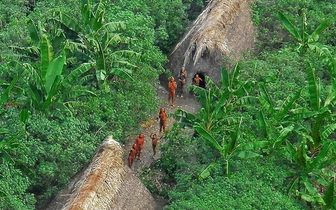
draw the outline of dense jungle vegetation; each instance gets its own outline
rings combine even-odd
[[[138,132],[139,123],[155,113],[160,102],[156,93],[159,75],[168,71],[164,69],[168,53],[185,31],[188,25],[200,12],[207,2],[200,0],[134,0],[130,1],[114,0],[49,1],[45,0],[1,0],[0,5],[0,193],[0,209],[41,209],[66,185],[71,177],[91,159],[97,147],[108,134],[123,143],[128,140],[127,136]],[[179,109],[174,115],[181,122],[175,125],[168,134],[169,144],[162,145],[161,149],[165,151],[153,170],[163,170],[166,175],[161,181],[167,183],[161,190],[148,183],[149,190],[166,197],[169,202],[165,209],[336,209],[335,195],[336,155],[336,122],[335,118],[336,87],[335,32],[336,6],[334,0],[259,0],[254,3],[252,15],[257,31],[257,45],[254,52],[247,52],[245,58],[228,71],[222,68],[222,82],[219,86],[208,79],[207,89],[192,87],[197,94],[202,108],[196,115]],[[191,139],[185,133],[188,126],[196,130]]]

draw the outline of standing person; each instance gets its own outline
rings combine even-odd
[[[187,74],[185,68],[186,67],[182,67],[179,75],[180,88],[180,92],[179,92],[181,99],[183,96],[183,94],[186,82]]]
[[[201,79],[197,73],[194,78],[194,83],[196,86],[200,86],[200,82],[203,81],[202,78]]]
[[[171,77],[171,78],[168,84],[169,92],[168,102],[170,102],[171,99],[171,105],[174,106],[176,91],[175,91],[177,87],[177,85],[175,81],[174,77]]]
[[[166,113],[164,108],[160,108],[159,116],[160,122],[160,133],[161,133],[163,129],[163,133],[164,132],[166,131],[166,127],[167,113]]]
[[[194,78],[194,85],[200,87],[200,82],[202,81],[202,77],[201,79],[197,73]],[[193,95],[196,96],[195,92],[194,91]]]
[[[134,144],[130,151],[128,159],[128,165],[131,169],[134,159],[136,158],[137,152],[138,152],[136,148],[134,148]]]
[[[137,156],[139,151],[139,147],[137,143],[134,143],[132,147],[132,150],[133,148],[136,152],[135,158]]]
[[[143,133],[140,133],[138,137],[137,137],[135,142],[138,146],[138,154],[137,152],[138,159],[141,159],[141,151],[143,150],[144,146],[144,144],[145,138]]]
[[[152,140],[152,147],[154,155],[153,156],[157,155],[156,154],[156,150],[158,143],[159,139],[156,134],[151,134],[150,137]]]

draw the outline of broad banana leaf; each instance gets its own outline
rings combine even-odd
[[[260,102],[267,111],[271,114],[275,113],[274,112],[274,106],[273,102],[265,88],[264,85],[261,84],[259,88],[260,96],[258,97],[260,101]]]
[[[255,141],[253,142],[246,143],[242,144],[239,144],[239,145],[236,150],[237,151],[259,151],[261,149],[266,148],[270,146],[270,142],[268,141]]]
[[[321,133],[322,140],[327,140],[330,135],[335,132],[336,128],[336,123],[332,124],[331,124],[325,127]]]
[[[203,126],[199,125],[195,125],[194,128],[205,140],[209,141],[214,148],[223,156],[224,155],[223,151],[224,153],[224,148],[220,146],[220,145],[216,139],[205,129],[204,130]]]
[[[210,172],[212,168],[217,166],[219,164],[215,162],[213,162],[207,166],[201,173],[199,176],[199,179],[202,180],[203,180],[210,176]]]
[[[20,112],[20,121],[24,123],[24,125],[27,121],[30,115],[28,110],[26,109],[22,109]]]
[[[57,77],[61,77],[63,71],[66,58],[66,57],[64,53],[52,61],[51,61],[48,66],[47,71],[44,78],[44,83],[46,94],[48,98],[53,96],[53,94],[50,95],[52,87],[54,86],[54,88],[59,87],[57,86],[56,85],[56,79]],[[59,78],[59,82],[63,78]]]
[[[323,205],[325,204],[325,203],[321,195],[317,190],[311,183],[309,180],[304,180],[304,184],[306,189],[308,190],[309,194],[305,194],[301,193],[301,198],[309,202],[317,202]]]
[[[268,140],[270,140],[270,137],[268,129],[269,127],[265,119],[264,114],[262,111],[259,111],[258,114],[258,122],[259,128],[261,132],[262,136]]]
[[[30,18],[27,23],[28,29],[30,36],[30,37],[35,45],[36,46],[38,46],[40,42],[40,34],[38,29],[34,23]]]
[[[325,193],[324,194],[323,199],[326,205],[325,204],[324,209],[332,209],[333,205],[334,205],[335,197],[335,177],[333,177]]]
[[[300,165],[305,169],[307,168],[308,162],[310,159],[307,155],[307,149],[308,151],[307,145],[305,141],[303,141],[297,148],[297,154],[299,162]]]
[[[6,134],[10,132],[9,130],[4,128],[0,128],[0,134]]]
[[[295,161],[296,163],[300,164],[300,161],[298,157],[297,150],[287,139],[286,142],[286,149],[289,154],[289,157]]]
[[[273,148],[277,148],[291,135],[293,130],[294,130],[294,125],[290,125],[290,126],[283,128],[280,132],[280,134],[274,142],[273,147]]]
[[[261,157],[263,156],[255,152],[251,151],[239,151],[241,152],[236,152],[231,156],[234,157],[238,157],[244,159],[249,159],[254,158]]]
[[[15,76],[10,83],[3,93],[1,95],[0,102],[0,106],[6,102],[7,102],[10,96],[10,93],[13,88],[18,80],[19,78],[19,76]]]
[[[39,74],[42,79],[44,79],[47,73],[50,62],[53,60],[53,51],[48,35],[44,34],[42,36],[41,44],[40,42],[41,57],[41,61],[40,74]],[[45,83],[45,82],[46,81],[42,82]]]
[[[278,12],[278,16],[280,20],[283,24],[286,29],[294,36],[294,38],[302,42],[303,40],[303,39],[297,28],[292,22],[288,16],[280,12]]]
[[[84,30],[81,26],[78,21],[71,16],[65,13],[60,12],[59,14],[60,20],[59,22],[71,30],[77,33],[82,33]],[[57,19],[56,21],[58,21]],[[85,22],[85,19],[84,20]]]
[[[289,97],[285,100],[280,109],[280,112],[276,115],[276,119],[279,121],[280,121],[288,114],[289,110],[291,110],[295,104],[296,101],[300,96],[303,89],[302,89],[298,91],[297,92],[294,96],[290,97],[292,98]]]
[[[131,74],[130,72],[125,69],[119,68],[112,68],[109,73],[112,75],[115,75],[121,78],[127,80],[125,81],[130,81],[130,82],[134,81],[134,79]]]
[[[309,168],[310,166],[311,170],[316,169],[322,169],[328,166],[334,162],[335,162],[336,157],[334,153],[334,157],[330,155],[331,147],[335,145],[330,142],[323,142],[322,144],[322,148],[318,154],[318,155],[313,158],[309,165]]]
[[[319,37],[319,36],[323,30],[324,31],[327,28],[331,20],[329,17],[328,19],[324,20],[313,32],[311,35],[311,36],[314,41],[318,41]]]
[[[224,146],[225,152],[227,154],[231,154],[234,150],[240,137],[240,127],[242,122],[242,118],[240,118],[240,122],[239,123],[235,129],[234,131],[230,132],[230,140],[227,145]]]
[[[73,70],[64,78],[63,82],[63,86],[64,88],[68,88],[72,86],[79,80],[81,75],[89,71],[92,67],[92,63],[85,63],[83,64],[82,64],[77,68]]]

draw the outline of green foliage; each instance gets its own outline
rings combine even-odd
[[[318,2],[310,0],[288,0],[280,1],[275,4],[273,0],[261,0],[254,2],[252,15],[254,23],[258,26],[258,39],[259,51],[271,50],[271,51],[280,49],[288,44],[292,44],[296,41],[285,32],[277,15],[279,11],[284,14],[290,14],[294,18],[293,24],[299,28],[302,33],[302,27],[305,27],[306,31],[314,31],[323,20],[331,18],[331,25],[329,25],[329,29],[322,34],[319,38],[320,42],[332,45],[335,45],[335,41],[333,37],[335,37],[335,6],[333,1],[320,1]],[[308,18],[304,21],[308,24],[306,26],[302,25],[302,17],[304,12]]]
[[[24,0],[19,0],[14,2],[9,0],[4,0],[0,2],[0,8],[1,12],[0,17],[0,54],[2,55],[11,54],[12,52],[9,46],[15,46],[20,45],[25,42],[27,36],[26,31],[25,19],[28,12],[28,9],[25,4],[27,2]]]
[[[160,0],[155,2],[155,4],[150,0],[146,0],[144,1],[117,1],[116,5],[117,4],[123,8],[123,10],[127,9],[135,13],[139,13],[145,16],[150,16],[153,20],[153,27],[155,31],[155,45],[159,47],[164,53],[168,54],[173,46],[184,33],[188,23],[189,23],[188,19],[187,12],[190,7],[190,1],[185,1],[178,0],[168,1]]]
[[[27,193],[26,192],[30,185],[28,177],[24,176],[21,171],[15,168],[12,164],[4,162],[0,164],[0,209],[7,210],[34,210],[36,201],[33,194]]]
[[[167,134],[164,139],[169,139],[169,142],[161,144],[160,149],[163,151],[165,151],[162,155],[158,163],[159,167],[163,169],[167,174],[167,179],[169,179],[175,181],[175,173],[182,168],[188,164],[185,163],[186,157],[187,157],[191,154],[194,149],[195,151],[195,145],[191,143],[191,139],[186,137],[188,136],[183,134],[177,124],[174,124],[171,129]],[[182,152],[176,153],[177,150],[182,151],[184,152]],[[189,147],[185,146],[189,144]]]
[[[61,120],[43,118],[38,115],[32,115],[32,116],[27,125],[26,147],[21,151],[28,156],[27,165],[32,172],[32,174],[28,174],[32,184],[30,188],[30,192],[35,194],[39,200],[38,205],[45,204],[42,202],[46,202],[68,183],[70,178],[82,168],[92,157],[96,148],[103,139],[98,139],[91,135],[89,123],[72,117]]]
[[[236,161],[231,170],[235,172],[229,178],[223,177],[221,172],[217,170],[213,170],[211,177],[200,182],[194,179],[190,179],[191,175],[189,170],[180,175],[179,181],[175,188],[169,192],[170,204],[164,209],[306,209],[307,207],[303,204],[287,197],[285,185],[287,174],[284,172],[289,169],[283,165],[280,159],[273,156],[260,159],[248,160],[240,161]],[[189,167],[194,167],[190,163]]]

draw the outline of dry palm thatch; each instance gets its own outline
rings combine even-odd
[[[176,78],[182,66],[186,67],[190,77],[199,72],[206,74],[216,81],[220,78],[220,68],[235,61],[239,60],[244,52],[252,49],[254,41],[254,30],[250,15],[250,5],[253,0],[211,0],[208,4],[205,10],[201,13],[181,40],[176,46],[169,57],[169,63],[167,68],[171,70]],[[191,77],[186,83],[191,83]]]
[[[141,182],[123,162],[123,151],[119,143],[113,140],[112,137],[108,137],[104,142],[97,152],[89,166],[74,179],[64,191],[49,205],[48,209],[57,210],[55,209],[70,210],[91,210],[128,209],[132,210],[143,209],[155,209],[155,202],[150,193]]]

